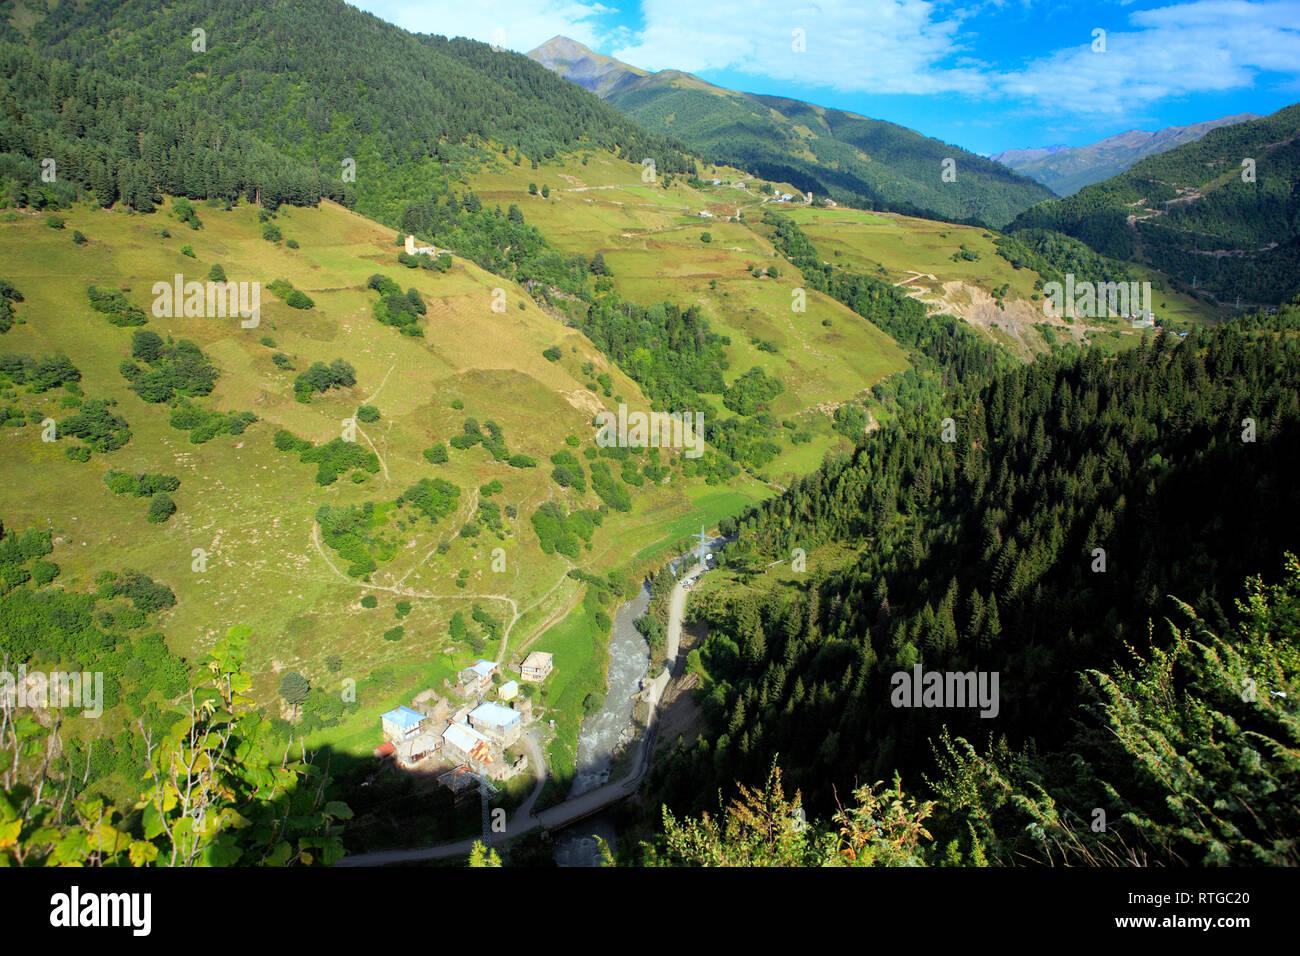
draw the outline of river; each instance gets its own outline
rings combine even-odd
[[[644,584],[636,596],[621,606],[615,616],[610,643],[609,686],[604,707],[600,712],[585,719],[580,727],[575,777],[569,793],[570,797],[581,795],[607,782],[615,755],[634,736],[633,711],[635,700],[648,673],[650,659],[649,646],[634,623],[646,610],[651,599],[648,585]],[[563,830],[555,839],[554,856],[559,866],[599,866],[599,852],[594,836],[599,835],[613,848],[617,833],[605,813]],[[694,563],[698,555],[692,553],[682,558],[674,558],[669,565],[675,574],[679,571],[684,560]],[[733,538],[716,538],[707,545],[711,554]]]

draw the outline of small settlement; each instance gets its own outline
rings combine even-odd
[[[500,672],[500,663],[482,659],[459,671],[455,687],[445,680],[445,697],[432,687],[417,694],[409,706],[401,705],[380,716],[384,741],[374,752],[379,760],[390,760],[403,769],[445,767],[438,780],[458,795],[471,792],[481,784],[491,785],[528,769],[528,758],[517,749],[511,754],[525,727],[534,720],[531,698],[520,693],[520,681],[540,683],[552,672],[553,660],[550,653],[534,651],[523,661],[518,679],[507,680],[497,685],[495,678]]]

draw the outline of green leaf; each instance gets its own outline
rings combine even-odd
[[[144,809],[143,817],[144,835],[146,839],[152,839],[164,832],[163,819],[156,806],[153,802],[149,802]]]
[[[341,819],[345,820],[353,818],[354,814],[348,805],[341,801],[329,801],[324,808],[324,815],[333,819]]]

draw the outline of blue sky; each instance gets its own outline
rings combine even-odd
[[[977,152],[1054,144],[1081,145],[1134,128],[1152,130],[1246,112],[1265,114],[1300,100],[1300,0],[1103,0],[1069,3],[1038,0],[722,0],[490,0],[348,1],[410,31],[476,38],[524,53],[559,33],[646,70],[683,69],[724,87],[788,96],[895,122]]]

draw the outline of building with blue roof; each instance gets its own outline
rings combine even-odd
[[[426,719],[424,715],[404,705],[403,705],[381,715],[381,723],[384,735],[388,739],[396,742],[413,738],[419,734],[423,723]]]

